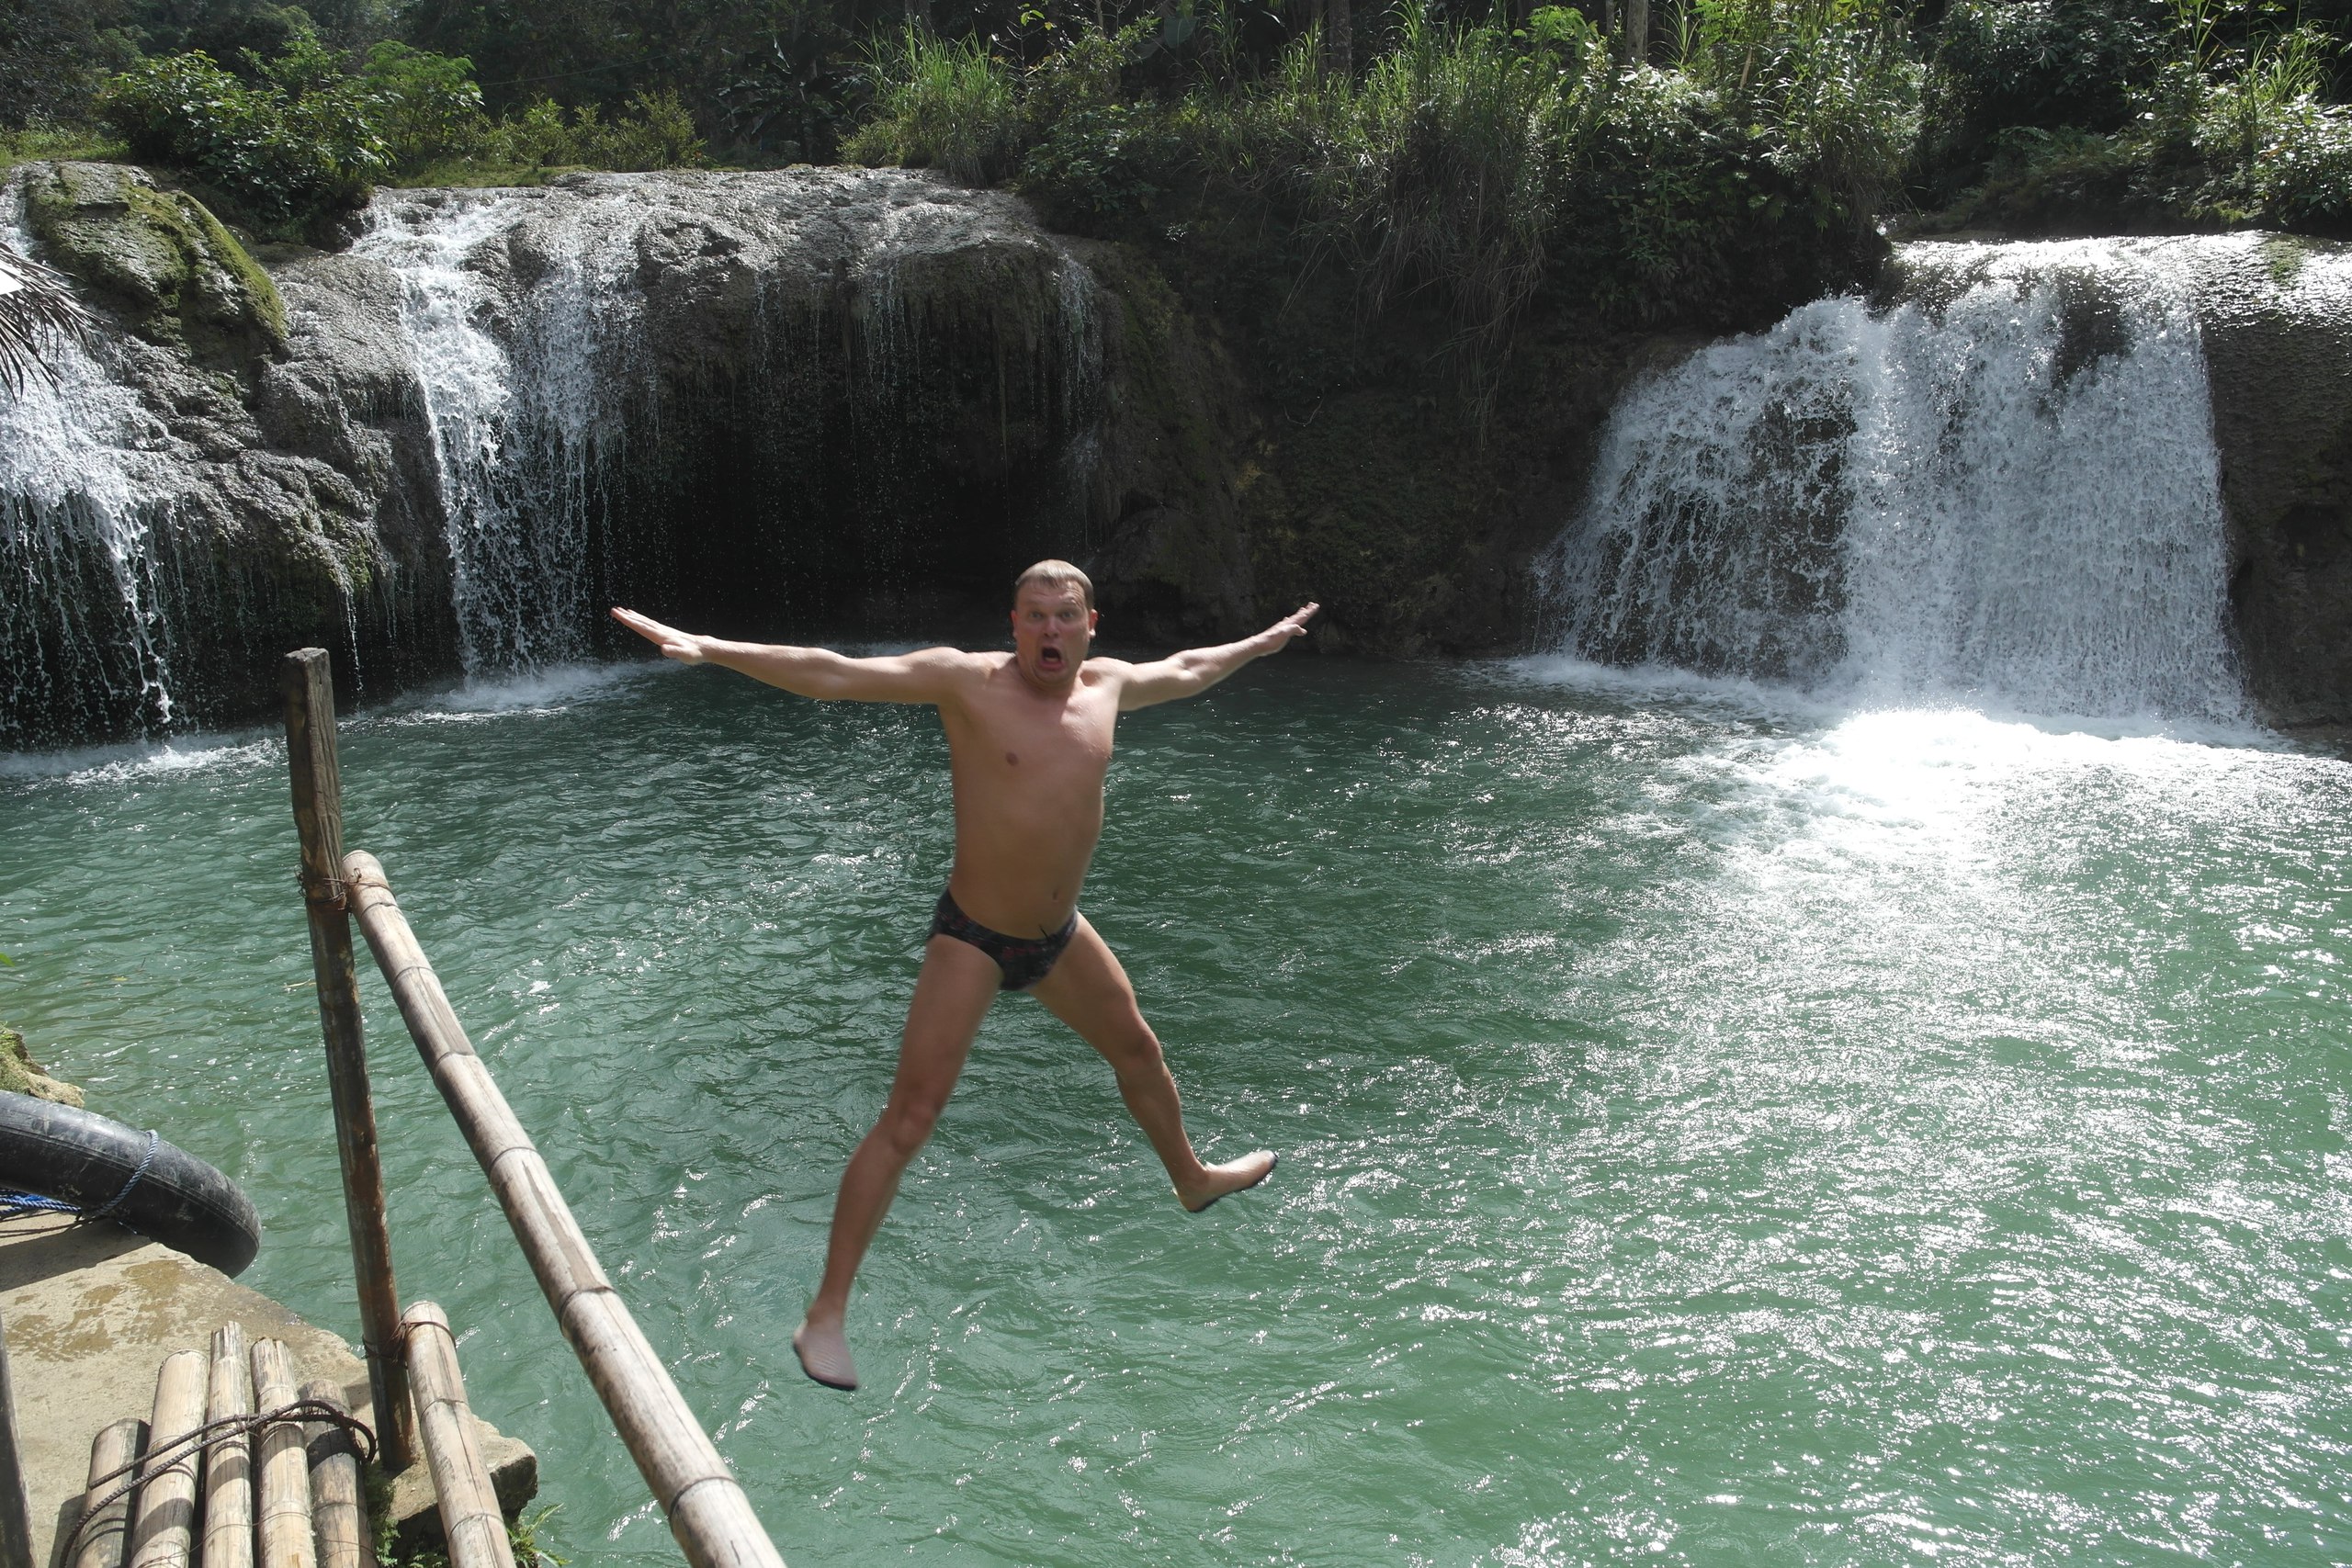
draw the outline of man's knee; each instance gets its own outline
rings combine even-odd
[[[944,1108],[944,1098],[912,1096],[894,1099],[887,1105],[873,1132],[901,1163],[911,1160],[930,1137]]]
[[[1156,1076],[1165,1070],[1162,1050],[1155,1033],[1138,1018],[1132,1028],[1114,1032],[1100,1049],[1122,1078],[1131,1075]]]

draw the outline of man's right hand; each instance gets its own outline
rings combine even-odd
[[[610,613],[617,622],[654,643],[665,657],[687,664],[699,664],[707,660],[703,638],[680,631],[636,612],[615,606]]]

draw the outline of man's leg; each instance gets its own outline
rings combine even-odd
[[[1141,1014],[1132,986],[1119,961],[1082,915],[1071,941],[1050,974],[1032,989],[1037,998],[1111,1063],[1125,1103],[1161,1159],[1182,1204],[1195,1213],[1227,1194],[1257,1185],[1273,1169],[1276,1156],[1263,1150],[1221,1166],[1204,1166],[1197,1158],[1184,1129],[1179,1095],[1156,1036]]]
[[[957,1080],[977,1031],[1001,984],[1001,973],[994,960],[968,944],[944,936],[931,938],[910,1007],[896,1076],[881,1116],[853,1154],[839,1187],[823,1277],[793,1343],[806,1371],[814,1381],[842,1389],[855,1388],[856,1378],[842,1328],[854,1275],[898,1189],[904,1169],[929,1136]]]

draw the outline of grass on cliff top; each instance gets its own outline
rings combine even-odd
[[[1419,3],[1404,6],[1360,73],[1333,70],[1312,32],[1256,72],[1211,13],[1180,40],[1153,18],[1108,35],[1084,30],[1035,65],[1020,65],[981,45],[910,30],[874,56],[876,116],[843,144],[851,161],[933,166],[971,183],[1008,183],[1031,197],[1055,226],[1158,245],[1217,209],[1249,205],[1298,280],[1324,266],[1370,318],[1400,302],[1440,305],[1453,321],[1449,354],[1485,402],[1523,310],[1542,294],[1644,324],[1745,325],[1868,275],[1883,253],[1875,214],[1896,193],[1916,130],[1919,71],[1884,0],[1768,0],[1756,6],[1696,6],[1664,48],[1668,65],[1625,64],[1578,9],[1539,6],[1522,28],[1447,22]]]
[[[4,175],[21,163],[46,160],[97,162],[120,162],[129,159],[128,145],[107,133],[89,129],[37,127],[16,130],[0,130],[0,175]]]

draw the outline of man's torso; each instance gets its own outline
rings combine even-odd
[[[950,747],[956,820],[956,863],[950,885],[956,901],[972,919],[1011,936],[1034,937],[1056,931],[1069,920],[1102,829],[1103,785],[1112,754],[1123,665],[1111,660],[1089,660],[1068,693],[1048,696],[1025,683],[1008,655],[982,655],[971,676],[938,705]]]

